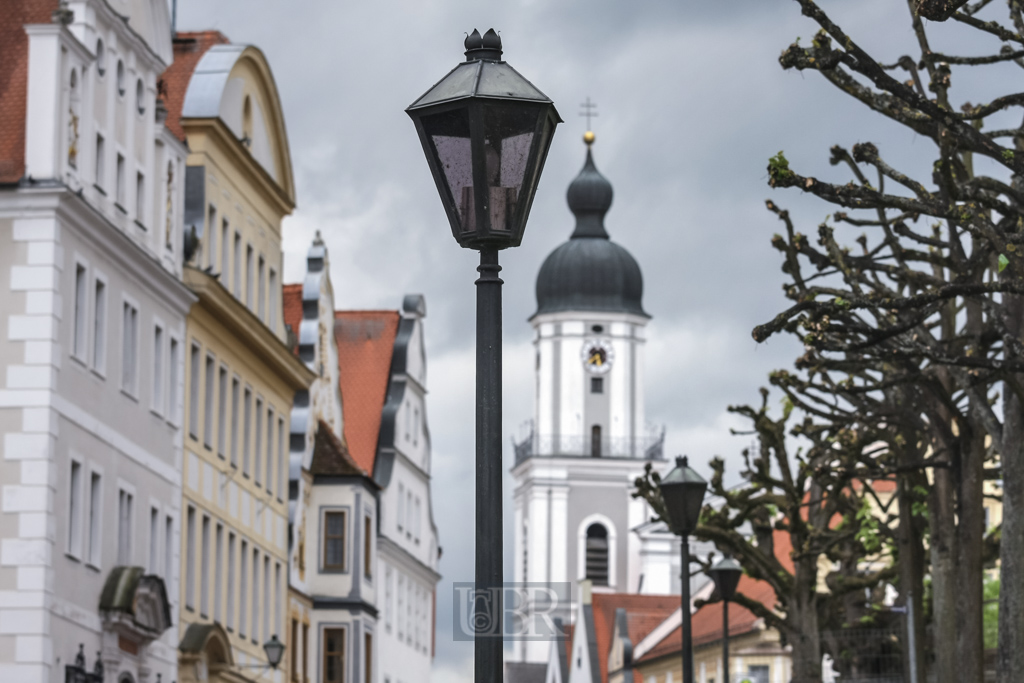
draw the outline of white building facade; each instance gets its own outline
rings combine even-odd
[[[0,680],[36,683],[63,681],[80,651],[89,672],[103,672],[103,682],[172,681],[176,678],[176,620],[182,460],[181,409],[185,316],[195,297],[181,284],[181,219],[186,149],[166,128],[156,81],[172,59],[170,19],[165,1],[86,0],[55,9],[58,3],[28,2],[0,18],[5,66],[13,77],[8,103],[24,96],[24,111],[3,110],[0,130],[23,134],[23,146],[0,149],[0,317],[4,333],[0,340],[0,482]]]

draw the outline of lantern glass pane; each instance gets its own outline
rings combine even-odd
[[[503,106],[492,105],[484,107],[484,153],[486,164],[486,177],[491,230],[497,232],[510,232],[513,228],[524,179],[527,169],[539,112],[533,107],[516,107],[504,102]]]
[[[457,212],[462,231],[476,231],[476,223],[473,199],[473,185],[472,156],[468,113],[464,108],[423,117],[422,122],[423,128],[430,141],[437,166],[442,174],[454,208]]]

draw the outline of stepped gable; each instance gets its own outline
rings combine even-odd
[[[374,467],[383,409],[390,378],[390,370],[400,318],[399,311],[336,311],[334,334],[338,350],[339,381],[342,398],[345,443],[358,466],[372,475]]]

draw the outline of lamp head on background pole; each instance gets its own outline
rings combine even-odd
[[[687,456],[676,457],[676,467],[660,480],[660,488],[669,518],[669,523],[674,533],[684,537],[692,534],[698,523],[704,497],[708,483],[689,467]]]
[[[268,641],[263,644],[263,648],[266,654],[269,666],[273,669],[277,668],[282,658],[285,646],[277,637],[275,633]]]
[[[743,570],[740,564],[730,556],[726,555],[708,570],[723,600],[731,600],[735,593]]]
[[[482,37],[476,29],[465,40],[465,60],[405,110],[413,120],[455,239],[465,249],[498,249],[519,246],[556,125],[561,121],[552,101],[503,60],[501,37],[491,28]]]

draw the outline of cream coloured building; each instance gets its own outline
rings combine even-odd
[[[184,441],[178,681],[184,683],[195,681],[287,680],[287,656],[277,671],[268,670],[263,644],[275,636],[284,642],[287,630],[288,554],[288,463],[290,416],[295,393],[308,387],[315,376],[288,348],[281,306],[281,220],[294,209],[294,193],[287,139],[276,88],[266,59],[256,47],[231,44],[218,32],[176,34],[174,64],[165,75],[172,126],[188,143],[184,229],[186,243],[184,281],[199,299],[188,316],[185,342]]]

